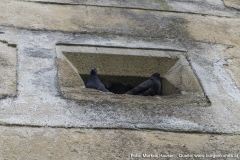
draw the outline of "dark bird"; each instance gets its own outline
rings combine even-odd
[[[91,88],[106,92],[109,92],[101,82],[98,77],[96,68],[94,67],[93,66],[90,72],[90,75],[87,83],[86,84],[86,88]]]
[[[152,96],[159,95],[161,90],[161,84],[159,78],[160,78],[160,74],[158,73],[153,73],[149,79],[140,84],[134,88],[127,92],[125,93],[128,94],[135,95]]]

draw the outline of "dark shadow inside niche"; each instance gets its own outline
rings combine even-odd
[[[149,78],[149,77],[128,76],[120,76],[102,75],[98,75],[101,81],[110,92],[117,94],[123,94],[132,89],[143,82]],[[162,85],[162,89],[160,95],[165,95],[180,94],[180,91],[170,82],[166,79],[165,78],[161,78],[160,81]],[[90,75],[84,74],[80,74],[85,84],[87,83],[89,76]]]
[[[121,94],[125,93],[148,79],[155,72],[159,72],[163,77],[178,61],[179,63],[179,58],[175,57],[145,56],[150,51],[146,50],[138,50],[138,52],[135,51],[137,50],[118,49],[113,50],[119,54],[110,54],[96,53],[95,54],[96,50],[89,52],[91,53],[79,52],[64,52],[64,54],[77,70],[85,84],[88,81],[90,68],[94,66],[97,68],[98,74],[100,80],[110,92],[117,94]],[[162,91],[160,95],[164,95],[179,94],[179,92],[176,85],[172,84],[169,79],[162,78],[160,80],[162,84]],[[125,52],[131,55],[120,54],[121,52]],[[104,51],[110,53],[111,50],[108,49]],[[98,48],[97,52],[102,52],[99,50],[104,48]],[[157,51],[151,51],[155,54],[157,54]],[[142,51],[141,55],[137,55]]]

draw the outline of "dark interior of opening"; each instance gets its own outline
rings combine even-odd
[[[98,75],[98,76],[100,80],[110,92],[117,94],[123,94],[132,89],[143,82],[149,78],[150,77],[146,77],[128,76],[120,76],[102,75]],[[160,95],[164,95],[179,94],[180,92],[176,87],[167,80],[165,78],[161,78],[160,81],[162,85],[162,89]],[[89,75],[85,74],[80,74],[80,75],[86,85],[89,77]]]
[[[100,80],[110,92],[117,94],[121,94],[125,93],[140,84],[146,80],[150,77],[152,73],[157,72],[163,76],[165,74],[178,62],[179,58],[160,57],[146,56],[126,55],[93,53],[67,52],[63,52],[66,57],[73,65],[78,71],[85,84],[88,80],[89,76],[89,71],[92,66],[96,67],[98,71],[98,75]],[[167,79],[163,78],[160,80],[162,84],[162,91],[159,95],[169,95],[176,94],[180,93],[178,89],[170,82]]]

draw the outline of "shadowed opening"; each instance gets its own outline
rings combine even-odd
[[[128,76],[116,76],[102,75],[98,75],[98,76],[101,81],[110,92],[117,94],[123,94],[132,89],[143,82],[149,78],[150,77],[146,77]],[[167,95],[176,94],[180,94],[180,91],[170,82],[164,78],[160,78],[160,81],[162,85],[162,89],[160,95]],[[85,84],[87,83],[89,76],[90,75],[84,74],[80,74]]]
[[[147,56],[129,55],[107,54],[85,53],[68,53],[63,53],[66,57],[76,68],[85,84],[86,84],[89,77],[90,70],[93,66],[97,68],[98,76],[100,80],[110,92],[117,94],[122,94],[130,90],[143,82],[149,78],[153,73],[158,72],[162,76],[168,72],[176,63],[179,59],[178,58],[158,57]],[[160,80],[162,84],[162,91],[160,95],[180,94],[180,92],[173,84],[166,79],[162,78]]]
[[[58,65],[58,82],[63,96],[69,99],[82,100],[87,100],[99,102],[108,101],[121,103],[122,101],[132,103],[143,103],[160,104],[164,106],[174,106],[176,105],[189,106],[193,104],[205,105],[209,105],[199,82],[189,62],[186,58],[184,52],[167,50],[128,48],[85,46],[57,46],[57,57],[56,61]],[[138,96],[133,97],[123,94],[150,78],[151,75],[156,72],[160,73],[160,81],[162,85],[161,90],[160,97],[150,98],[152,97]],[[115,95],[113,94],[103,93],[96,90],[86,89],[85,86],[89,78],[90,72],[92,67],[96,67],[98,76],[100,80],[110,92],[115,93]]]

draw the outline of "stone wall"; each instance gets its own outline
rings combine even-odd
[[[240,69],[239,65],[240,61],[240,3],[236,0],[187,0],[183,1],[171,0],[119,0],[96,1],[92,0],[81,1],[67,0],[2,0],[0,4],[1,15],[0,20],[0,125],[1,138],[0,143],[0,159],[146,159],[146,156],[154,156],[159,159],[198,159],[196,155],[203,156],[202,159],[212,159],[208,156],[216,156],[220,159],[239,159],[240,153],[239,139],[240,129]],[[104,93],[85,88],[81,73],[87,74],[90,65],[97,65],[100,74],[115,74],[112,67],[99,61],[95,64],[88,58],[86,65],[79,64],[82,58],[79,54],[104,54],[103,61],[114,61],[108,55],[131,56],[132,68],[116,67],[117,72],[123,76],[150,76],[153,69],[159,71],[165,81],[166,90],[177,89],[176,94],[166,94],[162,96],[146,97]],[[142,56],[150,59],[158,56],[162,58],[155,67],[150,66],[142,60],[138,63],[133,59]],[[119,61],[125,61],[115,65],[120,66],[124,63],[131,65],[120,57]],[[71,56],[65,55],[71,52]]]

